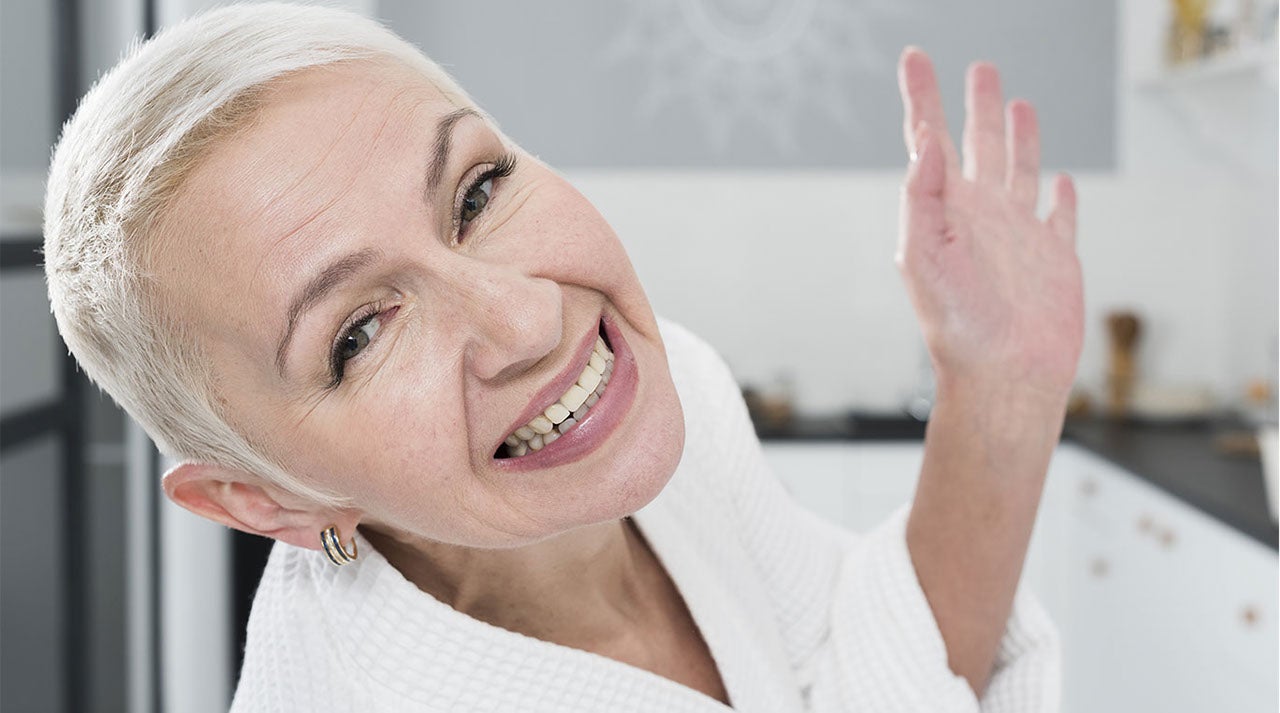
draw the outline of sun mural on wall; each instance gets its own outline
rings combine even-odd
[[[854,75],[893,72],[894,56],[876,44],[873,22],[876,17],[908,15],[907,3],[890,0],[631,0],[622,33],[611,43],[605,67],[640,61],[646,68],[647,84],[635,100],[640,119],[651,122],[664,111],[683,104],[699,118],[705,138],[717,153],[725,153],[735,132],[750,127],[768,136],[779,155],[793,154],[806,115],[821,115],[845,131],[862,134],[855,98],[849,90]]]

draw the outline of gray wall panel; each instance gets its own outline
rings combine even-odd
[[[90,465],[87,481],[87,543],[89,563],[88,582],[92,595],[88,598],[87,641],[89,648],[89,697],[97,713],[111,713],[126,711],[126,689],[128,666],[125,655],[126,650],[124,613],[126,608],[125,555],[125,513],[124,464]]]
[[[47,169],[50,148],[59,124],[55,115],[53,33],[53,11],[55,3],[44,0],[5,0],[0,6],[0,84],[3,88],[3,99],[0,103],[0,163],[6,172],[32,172],[42,175]]]
[[[61,569],[63,538],[60,514],[62,510],[61,461],[56,439],[46,438],[11,451],[0,460],[0,560],[5,575],[0,580],[0,631],[0,669],[5,679],[0,690],[0,710],[33,713],[63,710],[63,614],[61,593],[64,588]]]
[[[64,348],[51,314],[42,271],[36,269],[13,274],[6,273],[0,283],[0,323],[3,327],[4,338],[0,342],[0,410],[7,415],[18,409],[56,399],[59,391],[60,355]]]
[[[990,59],[1001,65],[1008,93],[1036,101],[1046,128],[1045,165],[1074,169],[1109,169],[1115,166],[1116,9],[1114,2],[1023,2],[1013,0],[961,3],[884,0],[643,0],[622,3],[552,0],[534,3],[501,0],[485,3],[483,13],[451,4],[380,0],[379,16],[451,71],[515,140],[559,167],[795,167],[900,168],[904,163],[895,72],[896,57],[906,43],[918,44],[932,54],[940,70],[952,130],[958,133],[962,119],[963,68],[973,59]]]

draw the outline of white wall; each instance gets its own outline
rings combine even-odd
[[[574,174],[571,178],[602,211],[625,241],[656,310],[687,324],[721,350],[741,380],[767,384],[780,373],[792,374],[800,404],[819,411],[847,407],[894,408],[910,393],[919,376],[923,345],[892,257],[895,250],[899,175],[828,174],[669,174]],[[1248,275],[1244,269],[1261,256],[1236,254],[1254,248],[1239,233],[1264,230],[1237,214],[1237,186],[1172,175],[1149,181],[1117,176],[1081,176],[1080,254],[1085,269],[1088,328],[1080,373],[1081,385],[1101,388],[1106,348],[1102,322],[1106,310],[1119,306],[1135,307],[1149,319],[1141,365],[1151,378],[1163,382],[1207,382],[1229,392],[1244,375],[1264,373],[1263,337],[1275,338],[1275,308],[1267,322],[1265,304],[1252,308],[1266,326],[1255,332],[1228,314],[1244,312],[1245,290],[1235,289]],[[1274,261],[1271,257],[1270,290],[1275,291]],[[1241,346],[1256,346],[1258,354],[1242,353]]]
[[[741,380],[767,385],[783,373],[791,375],[800,404],[810,410],[836,410],[853,406],[888,409],[898,407],[919,381],[923,345],[892,258],[896,239],[899,173],[811,172],[575,172],[568,175],[608,218],[627,245],[656,310],[687,324],[721,350]],[[1100,396],[1106,359],[1105,312],[1120,307],[1137,309],[1147,322],[1140,350],[1141,375],[1150,382],[1172,385],[1205,384],[1223,398],[1234,398],[1250,378],[1274,380],[1277,331],[1277,118],[1274,73],[1246,72],[1185,87],[1143,86],[1129,77],[1119,83],[1120,168],[1113,174],[1080,175],[1080,255],[1085,269],[1088,328],[1078,382]],[[1127,75],[1144,71],[1137,56],[1158,41],[1165,3],[1134,0],[1121,6]],[[1082,131],[1085,127],[1055,126],[1044,116],[1045,132]]]

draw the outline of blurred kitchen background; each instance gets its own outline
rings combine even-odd
[[[1065,711],[1277,711],[1278,611],[1275,465],[1277,353],[1277,7],[1273,0],[1153,0],[950,3],[937,0],[636,0],[621,2],[495,0],[481,5],[405,0],[355,0],[339,4],[382,19],[447,67],[513,138],[563,172],[599,207],[624,240],[657,311],[689,326],[721,350],[743,385],[768,452],[789,488],[807,505],[856,530],[869,527],[911,496],[933,391],[927,356],[893,262],[899,185],[905,162],[893,63],[905,43],[925,47],[938,66],[954,134],[961,128],[963,68],[974,58],[998,62],[1008,96],[1030,98],[1040,110],[1046,172],[1072,172],[1080,192],[1079,249],[1085,270],[1088,330],[1071,417],[1051,472],[1025,576],[1058,621],[1065,644]],[[0,0],[0,600],[0,708],[4,711],[225,711],[237,675],[245,617],[269,543],[203,522],[163,500],[158,485],[163,462],[144,435],[75,371],[52,325],[39,266],[40,206],[50,147],[76,100],[132,41],[215,3],[192,0]]]

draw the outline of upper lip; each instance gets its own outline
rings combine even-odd
[[[527,424],[554,402],[558,400],[578,379],[589,360],[599,334],[600,320],[598,317],[592,327],[584,336],[567,365],[554,379],[535,394],[519,417],[502,436],[503,441],[519,428]]]

